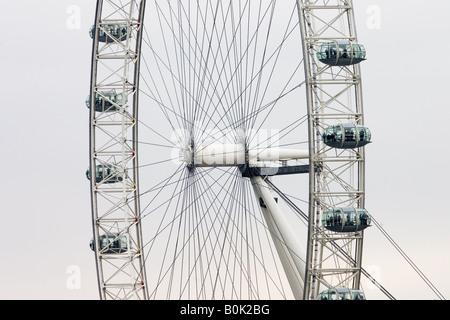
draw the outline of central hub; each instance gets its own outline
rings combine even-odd
[[[185,163],[190,167],[223,167],[240,166],[245,164],[247,159],[246,152],[244,144],[223,144],[216,143],[208,145],[199,145],[186,147],[180,151],[180,160]]]
[[[263,166],[263,162],[273,162],[306,159],[309,157],[308,151],[304,150],[290,149],[271,148],[248,150],[244,144],[226,144],[215,143],[207,145],[188,146],[180,150],[180,161],[185,162],[189,168],[200,167],[239,167],[245,165],[252,167],[256,167]]]

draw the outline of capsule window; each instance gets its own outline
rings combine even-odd
[[[96,171],[95,175],[96,183],[100,183],[111,184],[117,183],[121,181],[123,181],[123,174],[120,165],[116,166],[108,164],[100,164],[96,166]],[[89,167],[86,172],[86,176],[88,180],[91,180],[91,173]]]
[[[317,300],[364,300],[366,299],[364,293],[358,290],[345,288],[338,288],[334,289],[329,289],[322,292],[318,295]]]
[[[113,90],[108,92],[96,93],[95,98],[95,111],[100,112],[111,112],[118,111],[120,107],[124,106],[124,101],[122,93],[117,93]],[[89,95],[86,99],[86,105],[89,109],[91,106],[91,98]]]
[[[326,129],[323,135],[324,142],[327,144],[335,144],[340,145],[342,142],[342,128],[339,126],[333,126],[335,127],[330,127]]]
[[[317,56],[318,60],[325,64],[332,66],[344,66],[356,64],[361,62],[365,60],[366,56],[366,51],[363,45],[355,43],[348,41],[334,41],[332,42],[324,43],[319,46],[316,56]]]
[[[125,41],[129,34],[131,37],[131,33],[127,30],[129,30],[127,25],[119,24],[115,24],[111,25],[101,25],[98,32],[98,41],[100,42],[109,43]],[[92,26],[89,31],[90,36],[92,39],[94,38],[95,26]]]
[[[331,127],[324,130],[322,137],[325,144],[331,147],[341,149],[349,149],[362,147],[366,145],[371,142],[371,134],[369,129],[365,127],[357,125],[351,124],[344,124]]]
[[[369,129],[365,127],[361,126],[358,126],[357,129],[358,129],[359,137],[359,141],[362,142],[370,142],[371,140],[371,133]]]
[[[120,235],[116,233],[111,233],[107,234],[104,234],[99,237],[99,243],[98,241],[100,252],[104,254],[115,254],[127,252],[128,248],[127,241],[127,235]],[[95,250],[94,239],[91,239],[90,246],[92,250]]]
[[[356,128],[354,127],[348,127],[346,128],[345,129],[345,141],[347,142],[356,141]]]
[[[334,208],[322,214],[322,224],[324,228],[330,231],[337,232],[354,232],[361,231],[365,229],[370,226],[371,221],[370,216],[367,211],[363,209],[351,208]]]

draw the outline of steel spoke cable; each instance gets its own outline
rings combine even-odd
[[[228,40],[225,33],[226,41],[226,47],[229,48],[226,54],[234,57],[231,59],[227,59],[230,75],[230,79],[233,80],[232,85],[230,91],[230,103],[241,91],[241,87],[242,77],[241,70],[242,66],[241,62],[242,60],[242,56],[238,54],[238,40],[241,44],[242,40],[240,36],[242,32],[241,25],[242,27],[242,21],[245,11],[239,11],[239,16],[236,24],[235,17],[235,12],[232,1],[230,1],[230,21],[231,25],[230,29],[232,30],[231,39],[232,40]],[[239,120],[239,110],[243,106],[238,102],[236,108],[230,108],[231,112],[231,118],[230,122],[235,123]]]
[[[270,136],[266,139],[264,140],[258,141],[255,147],[264,146],[270,141],[271,143],[266,147],[269,148],[274,147],[275,145],[279,147],[288,145],[290,144],[282,145],[278,144],[280,143],[281,139],[287,136],[297,129],[302,125],[308,120],[308,116],[306,115],[305,115],[300,118],[287,125],[283,128],[281,128],[279,132],[281,134],[274,142],[272,136]],[[306,140],[306,142],[302,142],[292,143],[290,145],[309,143]],[[250,143],[256,138],[256,133],[254,137],[249,137]],[[265,150],[261,150],[262,153]]]
[[[176,132],[176,128],[172,123],[172,119],[169,115],[169,113],[175,115],[175,119],[177,120],[178,128],[189,128],[194,125],[193,121],[188,119],[180,109],[178,113],[174,108],[171,101],[171,96],[168,90],[167,85],[164,85],[168,97],[170,102],[169,105],[172,105],[170,108],[165,102],[164,104],[163,99],[159,93],[158,98],[153,94],[148,93],[142,89],[139,91],[155,102],[160,107],[161,111],[165,116],[168,121],[171,125],[172,130]],[[173,73],[165,64],[160,58],[156,58],[161,61],[162,65],[165,66],[171,75],[173,80],[173,82],[177,82],[180,86],[182,91],[186,92],[190,91],[186,89],[180,79],[173,74]],[[150,79],[151,78],[155,88],[156,92],[159,92],[156,82],[153,78],[152,74],[149,67],[144,57],[143,60],[149,74]],[[148,83],[144,77],[144,82],[150,92],[153,91]],[[184,125],[182,126],[178,120],[183,120]],[[162,71],[160,70],[161,77],[164,79]],[[153,50],[152,51],[156,56],[157,54]],[[182,103],[178,103],[179,107]],[[161,64],[157,64],[158,66]],[[178,95],[175,96],[178,97]]]
[[[271,106],[268,110],[265,116],[262,120],[257,130],[255,131],[259,131],[268,119],[271,114],[277,105],[279,101],[285,97],[289,94],[293,92],[297,89],[301,87],[304,82],[299,85],[298,85],[286,92],[284,92],[286,89],[288,85],[293,78],[298,69],[303,62],[303,59],[297,66],[290,78],[280,94],[271,104]],[[307,119],[307,115],[304,115],[302,118],[306,121]],[[259,108],[256,110],[260,110]],[[256,119],[256,117],[253,118]]]
[[[255,75],[255,70],[257,61],[256,56],[256,54],[258,50],[257,48],[259,40],[259,32],[255,32],[255,34],[252,38],[252,42],[254,43],[253,54],[251,61],[252,61],[251,70],[250,75],[252,80],[248,83],[253,84],[253,79],[255,79],[258,75],[261,72],[262,68],[260,68],[258,74]],[[247,108],[247,112],[254,113],[250,110],[251,104],[252,106],[251,101],[252,96],[256,96],[257,95],[253,93],[253,86],[251,86],[250,91],[247,97],[249,98],[245,101]],[[257,15],[258,26],[257,28],[259,31],[259,28],[265,18],[267,11],[263,14],[262,9],[260,5]],[[245,122],[245,126],[248,130],[251,126],[246,123]],[[250,17],[249,20],[248,24],[250,25]],[[262,13],[263,15],[262,17],[261,18]],[[253,40],[254,37],[254,42]]]
[[[282,93],[275,99],[271,101],[257,109],[246,115],[244,119],[238,120],[241,121],[246,121],[252,119],[256,119],[257,116],[268,108],[271,112],[274,108],[274,107],[280,100],[284,98],[289,94],[293,92],[304,84],[305,84],[305,80],[303,82],[284,93]],[[306,115],[301,118],[293,122],[302,121],[300,120],[306,121],[307,117]],[[269,115],[266,115],[266,120],[268,116]],[[301,60],[300,64],[303,62]],[[252,140],[251,138],[250,141]]]
[[[230,105],[228,110],[232,110],[232,108],[236,102],[238,100],[235,100],[231,106]],[[227,89],[230,84],[234,76],[233,74],[231,77],[231,80],[228,81],[227,87]],[[225,92],[223,95],[219,97],[219,101],[221,101],[224,96]],[[254,78],[253,76],[252,82],[256,80],[258,78],[257,75]],[[247,86],[247,88],[249,88],[251,84],[250,82]],[[258,33],[256,29],[255,35],[259,34]],[[219,77],[219,81],[220,79],[222,77]],[[229,112],[231,111],[227,111],[227,113]],[[253,42],[253,37],[252,40]],[[249,45],[248,46],[249,48]]]
[[[170,201],[172,197],[176,197],[181,195],[186,189],[184,188],[179,191],[179,192],[172,194],[172,196],[167,200],[161,204],[159,206],[154,208],[150,211],[141,217],[144,218],[145,218],[150,215],[157,210]],[[176,183],[183,182],[190,179],[188,177],[184,177],[177,180]],[[169,184],[167,184],[163,187],[159,188],[157,188],[161,191],[165,189]],[[150,205],[152,203],[149,203],[145,209],[147,209]],[[175,174],[171,176],[173,177],[177,176]],[[156,199],[158,197],[156,196],[152,199]],[[184,169],[184,167],[182,171],[186,171]],[[155,190],[153,189],[152,189],[153,191]]]
[[[207,204],[203,207],[204,205],[202,200],[203,196],[198,196],[198,200],[195,201],[195,206],[193,206],[190,214],[189,215],[192,225],[192,231],[189,232],[190,238],[186,243],[189,248],[191,242],[195,249],[194,260],[193,264],[189,263],[187,269],[188,275],[185,284],[180,289],[180,296],[182,296],[185,289],[188,288],[188,293],[190,293],[189,288],[191,278],[194,273],[197,280],[197,265],[199,264],[203,266],[202,256],[208,258],[209,255],[208,250],[210,239],[208,236],[203,236],[200,242],[200,235],[204,233],[205,220],[210,216],[210,209]],[[191,192],[197,195],[201,194],[201,191],[197,191],[200,180],[196,180],[196,183],[194,184]],[[200,270],[200,282],[204,281],[206,276],[202,270]],[[204,218],[196,219],[200,212]],[[198,250],[195,243],[198,238]],[[212,223],[210,228],[214,228],[214,223]],[[210,203],[211,208],[215,203]],[[195,281],[197,286],[198,286],[197,281]]]
[[[308,221],[308,216],[299,208],[279,189],[271,182],[269,181],[270,186],[274,189],[276,193],[286,201],[304,220]],[[395,300],[391,293],[386,289],[362,267],[361,269],[362,274],[366,276],[371,282],[379,288],[381,292],[385,294],[390,300]],[[346,252],[334,241],[332,239],[331,243],[334,247],[350,261],[356,266],[356,261]],[[326,237],[328,237],[328,234],[322,234]],[[320,228],[316,227],[318,230]]]
[[[272,233],[268,228],[266,224],[263,220],[257,218],[254,212],[258,211],[259,212],[261,211],[258,209],[255,211],[248,211],[250,210],[243,206],[242,206],[247,213],[254,218],[256,222],[266,230],[267,234],[271,233],[270,234],[275,237],[282,243],[285,245],[286,245],[283,239],[279,238],[278,237],[277,235],[273,234]],[[254,195],[252,191],[249,191],[249,197],[253,199],[254,199]],[[303,257],[297,257],[301,260],[304,261]],[[216,169],[220,170],[222,170],[224,169],[218,168]],[[229,193],[226,189],[225,191],[229,194]],[[236,200],[236,203],[240,202]],[[239,228],[237,229],[239,230],[243,227]],[[238,231],[241,233],[242,233],[242,231]],[[242,238],[245,238],[243,235]],[[269,242],[271,242],[270,239]]]
[[[156,208],[152,209],[152,211],[143,216],[141,220],[145,218],[160,207],[164,205],[166,206],[165,212],[153,237],[148,240],[146,244],[144,244],[143,249],[149,246],[151,247],[146,250],[149,254],[155,242],[155,241],[167,228],[172,226],[174,221],[180,216],[178,215],[175,216],[164,225],[165,220],[169,211],[170,205],[174,198],[181,198],[176,195],[184,193],[188,185],[187,185],[178,192],[177,191],[181,182],[188,183],[189,179],[188,180],[188,175],[185,175],[183,179],[178,180],[171,197],[166,201]],[[147,260],[149,255],[145,256],[145,261]],[[154,200],[157,197],[155,196]],[[176,215],[176,210],[175,213]]]
[[[194,230],[198,230],[206,218],[209,214],[212,208],[216,202],[217,201],[213,200],[207,206],[206,210],[202,212],[201,218],[199,222],[194,226]],[[193,231],[188,234],[187,239],[188,240],[183,241],[183,242],[179,251],[180,252],[175,252],[177,259],[183,250],[187,245],[192,238],[194,233]],[[212,222],[214,223],[211,223],[210,230],[208,230],[207,237],[208,240],[211,241],[211,231],[214,230],[215,221]],[[206,247],[206,241],[203,241],[203,245],[201,249],[203,251]],[[217,214],[214,220],[219,219],[218,218]],[[193,202],[197,204],[197,200]],[[189,203],[188,207],[192,207]],[[183,209],[184,212],[187,209]],[[201,201],[201,196],[199,200]],[[218,197],[218,195],[215,196]]]
[[[250,16],[251,8],[248,8],[249,15],[248,16],[247,35],[248,33],[247,40],[247,44],[244,52],[240,54],[241,58],[238,60],[234,60],[236,61],[234,70],[230,76],[227,84],[226,89],[228,89],[233,79],[238,79],[242,79],[236,76],[243,65],[244,58],[245,56],[248,63],[249,51],[252,42],[255,42],[256,37],[259,33],[259,28],[262,21],[259,21],[257,27],[253,33],[252,37],[249,36],[250,32]],[[245,92],[245,90],[242,90],[242,85],[240,85],[240,92],[241,92],[238,96],[234,101],[230,101],[228,110],[235,110],[234,105],[240,103],[238,102],[242,100],[242,96]],[[243,10],[240,16],[238,25],[239,27],[233,34],[233,44],[235,43],[236,35],[238,29],[242,33],[242,22],[245,10]],[[241,122],[243,118],[235,120]],[[249,83],[246,88],[248,88],[252,85]],[[244,127],[239,125],[236,127]],[[261,11],[261,4],[259,9]],[[247,2],[246,6],[247,8],[248,1]]]
[[[244,11],[242,11],[239,17],[238,23],[234,28],[232,25],[232,40],[231,45],[226,36],[226,32],[221,32],[225,35],[225,47],[226,55],[224,59],[222,56],[222,68],[219,72],[218,80],[222,83],[222,72],[226,72],[227,64],[230,70],[230,75],[224,78],[229,79],[225,87],[222,84],[222,90],[224,93],[219,100],[220,102],[227,92],[229,93],[229,100],[228,104],[224,110],[227,116],[230,113],[235,114],[235,108],[232,107],[233,103],[232,104],[234,94],[232,93],[234,85],[239,79],[238,74],[239,68],[242,64],[243,57],[238,60],[236,54],[234,59],[235,65],[233,69],[232,63],[231,54],[233,47],[237,47],[236,46],[237,33],[241,30]],[[230,9],[232,9],[232,2],[230,2]],[[233,17],[231,17],[231,21],[233,24]],[[227,29],[224,27],[224,31]],[[218,41],[221,43],[223,41]]]
[[[232,98],[226,99],[227,90],[224,90],[218,101],[217,103],[214,103],[212,98],[207,105],[207,109],[201,108],[203,110],[202,114],[205,115],[200,119],[195,119],[202,123],[202,127],[207,127],[212,123],[213,127],[210,130],[224,130],[218,126],[222,123],[225,127],[229,127],[234,122],[231,117],[233,112],[233,108],[228,107],[226,100],[230,100]],[[222,82],[221,77],[217,77],[220,81],[214,86],[212,94],[219,95],[218,88],[218,84]],[[215,115],[221,120],[219,121],[214,120],[213,115]],[[225,119],[227,119],[229,124],[225,123]],[[209,110],[212,108],[211,113]],[[217,108],[220,106],[222,108]],[[219,111],[222,110],[222,112]]]
[[[175,221],[180,219],[180,218],[187,210],[193,206],[193,202],[194,204],[199,199],[194,199],[191,203],[180,212],[179,213],[176,209],[175,211],[173,219],[158,231],[158,235],[157,233],[152,239],[150,239],[148,243],[152,242],[161,232],[170,226],[172,226]],[[161,282],[163,278],[167,275],[168,271],[166,271],[163,276],[161,273],[160,280],[157,282],[159,283]],[[212,185],[208,186],[208,190],[211,189],[214,184],[218,184],[216,180]],[[176,197],[172,196],[172,198],[182,198],[180,197]],[[175,261],[172,261],[171,265],[173,265]],[[202,221],[204,218],[204,216],[202,216]],[[186,191],[186,188],[182,189]],[[168,210],[168,206],[166,210],[167,212]],[[177,256],[178,257],[180,253],[178,253]],[[178,193],[181,194],[181,193],[182,192]]]
[[[183,97],[183,93],[188,94],[189,90],[185,86],[185,81],[183,81],[182,72],[185,69],[181,65],[184,60],[182,58],[186,54],[183,48],[182,44],[183,38],[182,36],[178,37],[175,30],[173,18],[178,22],[178,26],[181,23],[177,19],[175,14],[169,1],[168,4],[170,13],[170,17],[166,17],[162,10],[158,10],[158,14],[159,18],[162,15],[168,27],[169,27],[173,42],[173,48],[180,48],[179,55],[177,55],[177,50],[174,50],[176,66],[177,66],[178,76],[176,77],[179,87],[179,92],[176,88],[175,82],[173,85],[174,91],[179,93],[180,97],[176,95],[178,99],[178,106],[180,113],[184,113],[184,121],[189,120],[186,116],[186,101]],[[169,69],[172,74],[172,69],[170,66],[170,58],[169,51],[166,44],[166,38],[164,35],[163,37],[165,45],[166,57],[169,64]],[[162,24],[160,21],[160,28],[163,33]],[[182,32],[179,26],[178,33]],[[185,127],[188,125],[185,121],[184,126]],[[183,106],[183,111],[180,110]]]
[[[234,175],[230,175],[230,178],[232,178],[234,182],[226,183],[223,184],[224,187],[226,187],[231,184],[235,185],[237,180],[238,180],[238,176]],[[229,210],[225,210],[225,214],[223,218],[230,217],[230,212],[234,212]],[[228,201],[228,207],[234,203],[232,201],[235,199],[229,198]],[[225,235],[227,234],[227,230],[223,228],[223,223],[220,224],[220,229],[224,231]],[[231,189],[231,190],[235,190],[233,188],[222,188],[221,192]],[[221,278],[217,278],[219,277],[219,273],[217,273],[216,278],[216,282]],[[228,268],[225,268],[225,272],[230,273],[229,272]],[[221,270],[220,269],[220,266],[218,264],[217,271]],[[212,202],[218,202],[215,200],[209,201]],[[226,237],[225,236],[224,240],[228,238]],[[220,195],[220,193],[216,196],[216,197]],[[221,258],[220,261],[224,260]],[[222,253],[221,257],[223,257]],[[224,285],[221,286],[224,287]]]
[[[214,237],[216,240],[214,245],[209,245],[212,247],[212,251],[211,258],[215,258],[214,259],[216,267],[215,281],[212,277],[214,273],[210,271],[211,269],[211,264],[212,260],[210,260],[207,265],[208,274],[210,274],[211,278],[211,284],[214,292],[216,292],[216,288],[220,277],[219,271],[221,270],[221,262],[225,261],[223,253],[224,251],[224,242],[227,237],[228,229],[223,227],[224,224],[228,224],[228,222],[225,222],[226,215],[223,215],[219,224],[220,228],[218,232],[214,229]],[[208,203],[213,203],[217,206],[217,202],[219,202],[219,206],[216,210],[215,216],[218,217],[221,208],[224,209],[224,212],[229,212],[229,207],[233,204],[231,198],[229,198],[226,205],[221,201],[217,201],[222,191],[220,191],[215,193],[215,198],[210,192],[206,194],[207,198],[204,196],[205,205],[208,199]],[[228,180],[224,183],[224,187],[231,186],[236,184],[236,177],[231,176],[228,178],[233,180]],[[215,251],[214,248],[220,244],[221,250],[217,251],[220,252],[219,262],[216,261]],[[223,240],[221,245],[219,241],[220,239],[219,234],[223,231],[224,235]],[[213,225],[217,224],[216,218],[209,222]],[[207,187],[207,181],[200,181],[201,184],[206,184],[202,187]],[[224,292],[225,288],[225,284],[220,281],[221,286]],[[229,275],[229,269],[225,266],[225,270]],[[201,285],[204,286],[205,282]]]
[[[146,40],[144,38],[144,43],[148,45],[148,47],[152,53],[155,61],[156,68],[159,72],[159,76],[163,84],[163,88],[169,101],[170,110],[175,114],[183,115],[182,114],[181,105],[178,95],[175,95],[176,100],[178,107],[178,114],[175,110],[174,102],[172,100],[172,96],[169,91],[169,87],[166,82],[162,67],[171,75],[171,80],[174,91],[176,92],[176,83],[180,83],[179,76],[174,76],[173,69],[170,64],[170,59],[168,59],[169,66],[163,60],[156,52],[153,48],[147,29],[145,29]],[[147,72],[146,77],[141,77],[148,89],[152,92],[149,84],[146,79],[148,76],[152,82],[153,86],[158,94],[158,98],[154,97],[154,94],[148,96],[153,97],[153,99],[158,102],[162,102],[163,100],[161,95],[156,84],[159,82],[154,79],[153,74],[145,57],[141,57]],[[163,37],[166,56],[167,58],[169,55],[165,38],[167,37]],[[161,20],[159,19],[160,28],[162,33],[164,33]],[[165,114],[165,110],[161,110],[166,116],[169,119],[168,115]],[[167,107],[164,103],[161,104]],[[184,118],[180,116],[181,120]]]
[[[296,86],[287,92],[281,95],[275,99],[267,103],[263,106],[253,112],[248,114],[242,119],[239,121],[246,121],[254,118],[259,116],[263,111],[270,108],[275,104],[281,99],[286,97],[289,94],[293,92],[298,88],[302,86],[306,82],[302,82],[302,83]],[[303,121],[301,120],[308,116],[306,115],[301,118],[294,121],[294,123],[298,121]],[[302,120],[305,121],[307,120]]]
[[[262,230],[262,235],[260,231],[259,233],[260,228],[257,228],[258,232],[258,239],[261,244],[263,236],[265,243],[269,243],[269,249],[270,255],[268,255],[267,252],[263,252],[263,247],[264,246],[260,245],[260,251],[261,263],[265,271],[266,262],[265,256],[267,255],[267,258],[271,257],[272,261],[276,261],[276,253],[274,249],[272,240],[270,240],[271,235],[269,230],[265,224]],[[280,266],[275,262],[275,273],[279,283],[275,283],[274,277],[266,271],[264,273],[267,291],[269,295],[269,300],[271,297],[269,287],[270,283],[274,284],[279,293],[286,299],[286,294],[281,277]],[[242,179],[242,184],[245,184],[246,196],[250,199],[255,199],[254,191],[250,189],[252,189],[249,183],[248,183]],[[256,201],[248,201],[253,209],[247,209],[251,212],[259,212],[261,215],[261,210],[259,207],[255,208],[257,206]],[[255,225],[259,223],[258,219],[254,215]]]
[[[202,91],[208,94],[203,99],[199,98],[200,103],[196,106],[200,106],[202,114],[195,113],[194,119],[201,123],[201,127],[207,126],[207,124],[205,125],[206,118],[209,118],[208,123],[213,121],[216,128],[219,122],[223,122],[225,125],[224,119],[223,119],[226,114],[218,119],[220,121],[216,122],[210,115],[209,109],[210,109],[213,98],[217,93],[217,83],[214,84],[213,75],[213,71],[217,66],[218,61],[217,57],[217,53],[214,54],[212,42],[213,44],[214,35],[218,32],[217,30],[219,22],[218,20],[219,10],[219,4],[218,2],[215,10],[210,3],[210,7],[209,5],[213,18],[213,26],[210,34],[208,33],[206,25],[206,20],[203,21],[205,26],[204,33],[206,34],[208,41],[207,55],[205,60],[203,77],[199,78],[201,83],[205,83],[206,76],[209,74],[208,86]],[[213,62],[211,71],[208,67],[210,59]],[[210,92],[209,94],[211,85],[213,85],[214,89],[211,96]],[[209,104],[205,103],[207,98],[210,102]],[[217,49],[218,53],[220,49],[220,45]],[[221,103],[222,99],[218,99],[219,103]],[[207,14],[208,9],[204,10]],[[206,109],[202,106],[205,105]],[[220,75],[218,78],[221,79]],[[214,109],[217,111],[217,108]]]
[[[185,48],[184,36],[183,19],[181,15],[182,11],[182,1],[177,1],[178,8],[176,16],[179,36],[178,37],[180,45],[179,46],[180,67],[179,69],[180,79],[182,79],[183,87],[182,85],[183,90],[179,89],[182,94],[182,101],[183,111],[185,114],[186,119],[186,111],[189,110],[191,90],[190,83],[190,76],[188,81],[187,79],[188,75],[192,69],[190,66],[191,57],[190,56],[191,51],[189,48]],[[191,43],[188,38],[186,43],[190,44]]]
[[[182,244],[184,241],[179,240],[186,235],[180,231],[182,229],[183,221],[185,221],[184,226],[186,226],[186,219],[184,219],[185,215],[184,214],[179,217],[177,227],[174,222],[172,225],[174,231],[174,241],[175,245],[174,249],[169,252],[169,241],[167,241],[166,248],[165,252],[167,252],[169,257],[173,257],[169,261],[169,266],[167,270],[166,274],[168,274],[168,289],[166,299],[170,301],[171,293],[173,287],[175,272],[175,265],[174,261],[177,259],[177,255],[176,255],[178,247],[180,244],[184,247]],[[178,198],[180,204],[180,211],[185,212],[186,205],[185,207],[187,192],[183,192],[182,196]],[[183,262],[184,254],[181,257],[181,271],[180,273],[182,277],[183,271]],[[174,213],[178,212],[178,202],[177,205],[174,209]],[[172,233],[169,233],[168,239],[172,239]],[[185,186],[184,190],[189,190],[189,188]],[[179,285],[181,285],[182,279],[179,280]],[[188,179],[184,183],[189,184]],[[186,176],[190,173],[185,172]],[[160,271],[162,273],[163,269],[162,267]],[[182,250],[183,254],[186,250]],[[164,266],[164,260],[162,264]]]
[[[169,226],[169,238],[173,231],[175,225],[177,210],[174,210],[173,213],[172,223],[168,223],[165,227],[161,229],[162,224],[164,220],[162,218],[158,227],[157,234],[144,245],[143,249],[151,243],[151,247],[147,250],[147,254],[145,258],[145,264],[150,256],[151,249],[152,249],[156,239],[159,233],[163,231]],[[159,273],[154,289],[151,295],[156,294],[159,288],[160,283],[161,283],[165,276],[163,273],[163,267],[169,252],[168,247],[169,249],[170,242],[166,240],[165,248],[162,257],[161,267]],[[182,197],[170,197],[170,203],[176,198],[176,209],[179,205]],[[163,218],[165,218],[169,211],[170,204],[166,207]],[[171,286],[169,282],[167,294],[170,295]],[[177,187],[181,185],[177,184]],[[176,190],[174,188],[174,193]]]
[[[261,225],[265,228],[267,228],[263,222],[260,222],[260,226]],[[240,233],[243,231],[238,231],[243,227],[237,227],[238,232]],[[240,201],[236,199],[235,198],[235,202],[237,203]],[[247,212],[251,215],[255,215],[251,212]],[[254,195],[251,195],[252,198],[254,198]],[[248,243],[248,239],[247,242],[241,242],[244,243]],[[226,189],[225,191],[228,193],[229,193]],[[242,261],[242,259],[239,259],[239,261]],[[243,239],[242,237],[241,239]],[[244,237],[245,239],[245,236]]]
[[[296,120],[292,123],[288,125],[279,132],[283,132],[286,130],[290,127],[293,126],[290,131],[287,131],[281,138],[288,135],[290,133],[297,128],[307,120],[307,116],[305,114],[304,116]],[[276,103],[280,99],[284,97],[288,94],[292,92],[296,89],[300,87],[303,83],[292,89],[290,91],[283,94],[275,100],[262,107],[258,110],[256,110],[254,115],[248,115],[248,117],[257,116],[257,114],[261,112],[265,109],[270,107],[271,105]],[[222,133],[223,133],[218,139],[226,137],[228,133],[231,133],[232,131],[236,126],[236,124],[232,124],[222,129]],[[267,142],[270,138],[269,136],[269,138],[263,141],[259,142],[257,146],[261,145],[263,143]],[[196,149],[197,152],[204,150],[202,149]],[[253,138],[249,137],[250,142],[255,136]],[[227,132],[225,130],[231,130]],[[297,124],[295,123],[300,122]],[[277,142],[272,142],[275,143]]]
[[[296,11],[294,6],[294,9],[291,14],[291,16],[288,22],[285,32],[281,41],[277,48],[273,52],[269,59],[269,61],[274,57],[275,57],[268,79],[267,79],[263,94],[261,96],[259,105],[261,106],[267,93],[269,86],[271,83],[275,69],[278,63],[279,59],[283,46],[286,41],[290,36],[294,30],[296,30],[298,26],[298,22],[293,26],[289,29],[289,25],[290,27],[294,15]],[[284,91],[297,72],[297,71],[304,60],[303,58],[294,70],[288,82],[283,90]],[[266,45],[264,52],[266,51],[267,44],[270,34],[271,28],[269,28],[267,36]],[[253,128],[255,123],[254,121],[251,128]],[[272,9],[275,10],[275,5]],[[256,106],[256,99],[255,101],[255,108]],[[266,121],[264,119],[263,123]],[[261,123],[260,127],[263,125]],[[274,14],[274,12],[271,13]]]
[[[180,182],[179,181],[179,180],[169,183],[172,179],[174,177],[182,170],[185,169],[181,165],[172,175],[162,181],[158,183],[153,187],[146,191],[142,192],[141,192],[135,197],[131,197],[130,200],[135,202],[136,198],[140,198],[146,194],[159,190],[163,190],[165,188],[169,185]],[[114,203],[115,210],[122,210],[127,207],[127,203],[122,203],[119,205],[115,205]],[[141,220],[146,217],[145,215],[141,215],[140,221]],[[110,199],[104,198],[112,204],[113,204]],[[145,207],[142,211],[141,209],[141,214],[147,209]],[[158,194],[153,198],[155,198],[159,195],[159,191]],[[121,198],[117,198],[117,200],[121,200]],[[111,212],[107,213],[105,214],[110,214]]]
[[[440,300],[446,300],[444,296],[442,294],[435,286],[426,276],[412,260],[404,251],[386,231],[378,222],[372,215],[371,219],[379,230],[400,254],[413,269],[426,284]]]
[[[201,103],[197,102],[198,100],[193,97],[188,87],[186,87],[185,81],[182,81],[182,76],[175,76],[170,65],[170,59],[166,48],[166,53],[169,63],[168,67],[165,62],[160,58],[157,59],[162,63],[165,67],[168,72],[172,75],[172,79],[175,79],[174,83],[174,87],[175,91],[179,91],[175,89],[175,81],[180,85],[180,92],[185,92],[183,93],[188,94],[191,99],[195,101],[194,105],[201,106]],[[187,57],[189,57],[185,50],[181,47],[183,47],[181,40],[176,40],[179,38],[171,26],[172,33],[172,37],[174,40],[174,48],[180,47],[181,52],[181,56],[179,59],[177,54],[177,60],[178,70],[180,69],[179,64],[182,63],[178,60],[182,60],[181,57],[184,57],[183,61],[188,60],[189,65],[192,70],[192,65]],[[181,118],[184,119],[186,123],[186,128],[189,128],[193,126],[194,119],[189,120],[186,116]],[[171,18],[169,19],[165,18],[167,24],[169,24],[168,20],[172,20]],[[179,107],[184,104],[184,102],[178,103]],[[158,57],[155,51],[151,48],[152,52]],[[181,110],[179,114],[182,114]],[[162,31],[164,29],[161,27]],[[173,24],[173,22],[170,23]]]
[[[257,109],[259,93],[261,86],[264,67],[269,61],[266,62],[266,57],[268,44],[272,27],[272,22],[275,6],[275,2],[271,1],[268,6],[267,11],[264,13],[266,14],[270,11],[268,25],[268,31],[267,29],[263,47],[261,59],[261,66],[259,67],[258,78],[256,85],[255,92],[253,96],[252,109],[253,111],[256,107]],[[254,122],[249,126],[252,128],[254,127]],[[272,10],[270,10],[269,11],[270,3],[272,6]]]
[[[219,64],[223,66],[217,77],[218,81],[213,85],[214,93],[217,93],[218,84],[221,83],[222,84],[222,78],[229,79],[232,81],[232,78],[227,75],[226,70],[226,65],[230,63],[230,51],[229,46],[227,36],[227,21],[229,18],[230,12],[228,8],[227,12],[225,14],[223,9],[222,2],[220,2],[220,9],[218,4],[217,11],[217,18],[219,15],[219,10],[221,11],[222,21],[222,28],[220,34],[218,28],[220,21],[217,21],[216,26],[213,31],[212,40],[214,37],[218,44],[216,51],[213,55],[213,59],[214,63],[212,72],[217,69]],[[225,105],[226,105],[228,100],[225,94],[229,91],[223,88],[223,84],[222,86],[222,90],[224,94],[218,101],[219,104],[224,112],[224,116],[228,119],[229,123],[231,120],[230,115]],[[218,105],[213,105],[211,99],[207,108],[204,113],[205,116],[209,114],[210,107],[214,107],[214,111],[218,113]],[[223,53],[222,44],[224,43],[226,54],[224,58]],[[208,126],[211,119],[208,122],[203,125]],[[232,96],[230,91],[229,92],[230,100]],[[200,121],[204,124],[204,119]],[[225,103],[221,102],[225,99]],[[229,8],[231,4],[229,4],[228,7]],[[224,74],[222,77],[222,71]]]

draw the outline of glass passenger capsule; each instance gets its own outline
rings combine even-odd
[[[362,209],[352,208],[335,208],[328,211],[322,215],[322,223],[323,227],[330,231],[346,233],[347,232],[354,232],[361,231],[365,229],[370,226],[371,222],[371,218],[369,214],[366,210]]]
[[[318,60],[327,65],[334,66],[345,66],[357,64],[365,60],[366,60],[366,51],[363,45],[351,42],[347,40],[343,41],[334,41],[325,43],[320,46],[316,55],[317,55]]]
[[[112,24],[108,25],[102,25],[99,29],[99,35],[98,40],[99,42],[108,43],[121,42],[126,40],[128,34],[130,34],[127,30],[127,25],[119,24]],[[89,33],[91,38],[94,39],[95,26],[91,26]]]
[[[95,178],[97,183],[102,183],[111,184],[123,181],[123,174],[120,169],[120,166],[116,166],[107,164],[100,164],[96,166],[96,174]],[[88,180],[91,180],[91,175],[90,168],[88,168],[86,172],[86,176]]]
[[[334,289],[329,289],[322,292],[318,295],[317,300],[366,300],[365,296],[363,292],[358,290],[346,288],[332,288]]]
[[[112,91],[100,93],[96,93],[95,98],[95,111],[99,112],[118,111],[119,107],[123,107],[123,94],[117,94],[114,89]],[[86,105],[89,109],[91,106],[91,98],[89,95],[86,100]]]
[[[349,149],[362,147],[370,143],[371,143],[371,133],[369,129],[365,127],[359,125],[351,124],[341,124],[339,125],[333,126],[326,129],[323,133],[323,141],[326,145],[334,148],[343,149]]]
[[[120,235],[117,233],[107,233],[109,234],[100,235],[99,240],[99,251],[104,254],[115,254],[124,253],[128,251],[127,236],[125,235]],[[94,238],[90,242],[90,248],[94,251],[95,249]]]

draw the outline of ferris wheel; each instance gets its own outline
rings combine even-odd
[[[86,102],[90,112],[90,164],[86,174],[90,181],[94,235],[90,245],[95,254],[100,296],[104,299],[354,299],[364,299],[361,281],[364,230],[371,225],[371,217],[365,206],[365,146],[371,142],[371,132],[364,124],[360,64],[366,57],[365,48],[358,42],[352,0],[280,1],[269,0],[191,1],[98,0],[95,23],[90,33],[93,40],[91,90]]]

